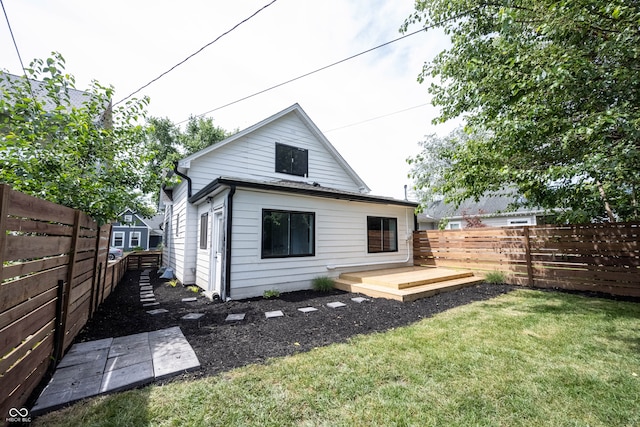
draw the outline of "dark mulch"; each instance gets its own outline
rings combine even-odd
[[[329,293],[302,291],[282,294],[279,298],[271,299],[256,298],[248,300],[221,302],[198,296],[197,302],[181,302],[182,298],[192,297],[197,295],[182,286],[171,287],[154,272],[150,274],[154,292],[160,308],[168,309],[168,313],[149,315],[139,300],[139,270],[127,273],[120,284],[101,306],[76,338],[78,342],[121,336],[179,326],[196,353],[202,369],[178,377],[179,379],[209,376],[240,366],[263,362],[268,358],[291,355],[334,343],[344,342],[354,335],[370,333],[407,325],[457,306],[488,299],[513,290],[512,286],[482,284],[407,303],[378,298],[362,303],[352,302],[351,298],[361,295],[336,291]],[[245,320],[238,322],[225,322],[227,315],[232,313],[246,313]],[[206,313],[200,320],[181,320],[184,315],[191,312]],[[282,310],[285,317],[266,319],[264,312]],[[346,303],[347,307],[331,309],[326,304],[335,301]],[[308,306],[316,307],[318,311],[305,314],[296,309]]]

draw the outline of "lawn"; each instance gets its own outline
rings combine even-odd
[[[34,425],[59,426],[102,426],[141,425],[164,426],[365,425],[466,426],[640,426],[640,304],[584,297],[560,293],[519,290],[494,299],[456,308],[409,326],[353,339],[348,344],[336,344],[286,358],[273,359],[267,364],[249,366],[197,381],[170,383],[93,399],[36,419]]]

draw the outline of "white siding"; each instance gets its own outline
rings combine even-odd
[[[411,253],[411,239],[413,228],[413,208],[407,207],[310,197],[306,196],[238,189],[234,197],[231,278],[231,298],[236,299],[262,295],[264,290],[273,289],[288,291],[311,288],[312,278],[324,275],[335,277],[341,272],[375,267],[384,268],[412,264]],[[311,212],[315,212],[315,256],[261,259],[261,221],[263,209],[274,209]],[[377,253],[367,254],[367,216],[397,217],[398,227],[398,252]],[[332,266],[346,264],[366,264],[360,267],[328,268]]]
[[[195,284],[205,290],[209,290],[212,256],[212,235],[214,228],[213,220],[214,218],[214,212],[224,209],[226,196],[228,192],[225,191],[212,199],[209,203],[205,202],[198,206],[197,215],[198,219],[197,240],[197,259]],[[200,249],[200,218],[203,213],[208,213],[207,249]]]
[[[192,161],[188,173],[193,183],[194,194],[216,178],[220,176],[271,181],[283,179],[310,182],[317,182],[322,186],[350,191],[359,192],[358,185],[344,169],[340,167],[335,158],[300,119],[292,112],[245,136]],[[275,172],[275,146],[276,142],[308,150],[308,168],[309,174],[307,178]]]
[[[197,219],[197,208],[187,202],[187,187],[186,182],[181,182],[173,191],[174,203],[170,208],[171,212],[170,217],[170,229],[169,241],[166,245],[165,254],[167,256],[166,265],[174,269],[174,274],[179,281],[184,284],[192,284],[195,282],[196,260],[196,245],[198,244],[197,235],[198,226]]]

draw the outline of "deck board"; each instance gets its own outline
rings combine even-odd
[[[361,293],[373,297],[381,297],[406,302],[434,295],[441,292],[451,291],[482,282],[483,278],[475,277],[471,272],[441,268],[423,267],[408,267],[403,268],[343,273],[336,281],[336,288],[349,292]]]

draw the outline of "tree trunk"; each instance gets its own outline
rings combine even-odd
[[[597,185],[599,190],[600,195],[604,203],[605,209],[610,222],[616,222],[615,216],[608,202],[604,188],[600,181],[597,181]]]

